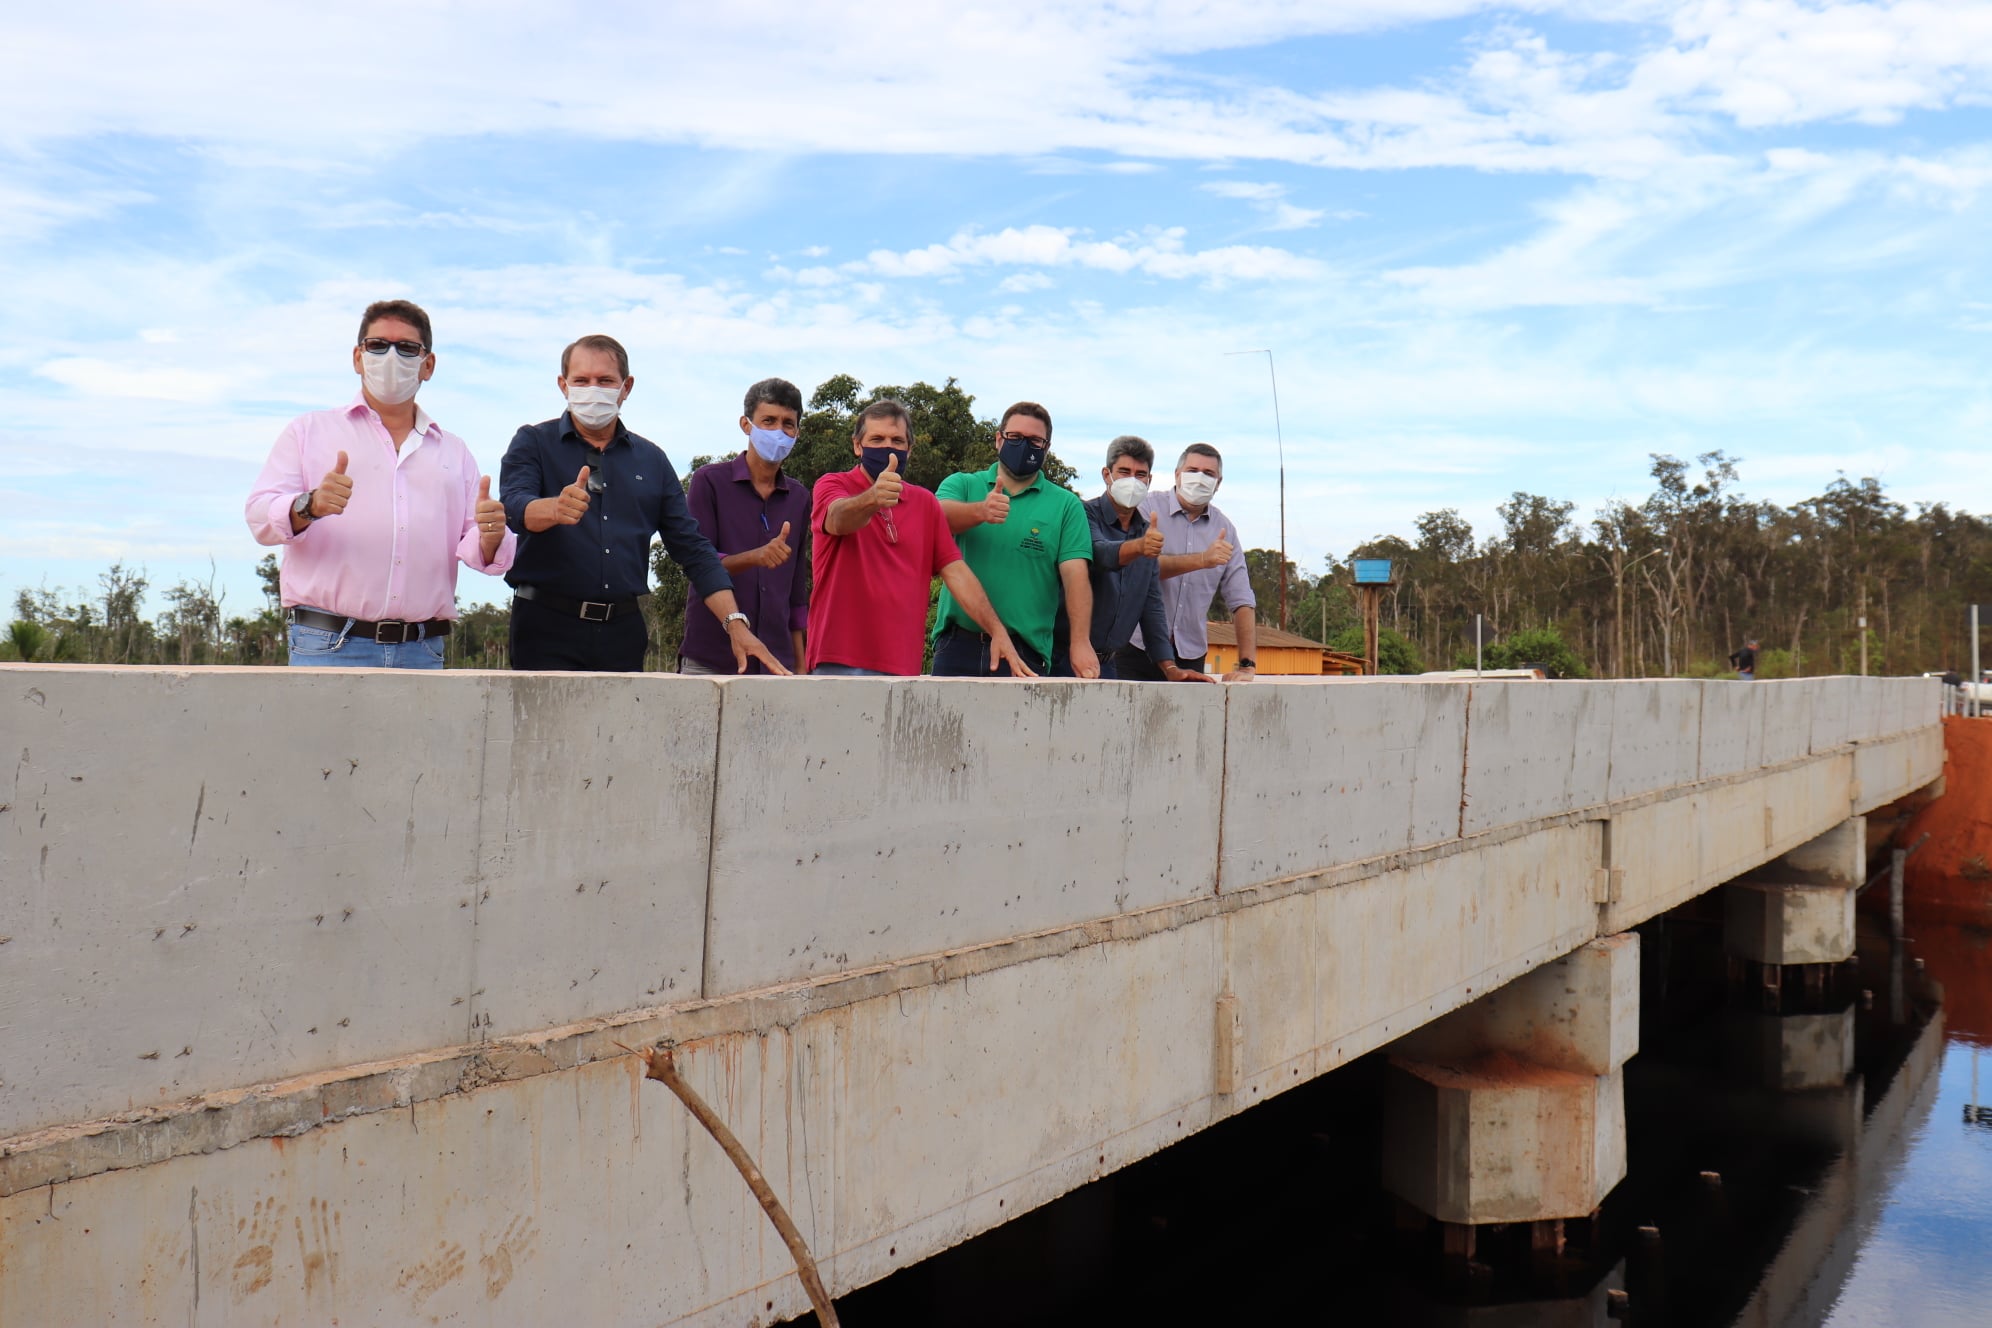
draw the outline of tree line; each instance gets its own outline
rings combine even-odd
[[[1864,639],[1871,673],[1910,673],[1968,665],[1967,606],[1992,597],[1992,523],[1939,502],[1905,508],[1874,479],[1836,478],[1820,495],[1785,507],[1742,494],[1736,460],[1717,450],[1688,461],[1656,453],[1651,459],[1652,493],[1637,502],[1619,500],[1580,523],[1570,501],[1519,491],[1496,509],[1500,528],[1480,538],[1455,507],[1419,516],[1413,538],[1379,535],[1311,573],[1289,561],[1286,614],[1280,615],[1280,551],[1251,547],[1245,554],[1262,622],[1358,654],[1363,641],[1349,563],[1357,558],[1391,558],[1400,574],[1382,602],[1381,671],[1402,674],[1474,664],[1474,615],[1485,621],[1484,660],[1491,668],[1539,663],[1555,676],[1716,676],[1746,638],[1761,642],[1759,677],[1856,672]],[[286,659],[275,554],[257,563],[263,602],[233,613],[209,581],[181,580],[163,591],[164,611],[146,616],[147,574],[118,562],[100,575],[95,593],[38,588],[19,591],[0,658],[129,664],[281,664]],[[907,477],[931,489],[950,473],[993,465],[996,423],[957,382],[873,387],[839,374],[815,388],[785,470],[804,486],[851,465],[850,420],[871,399],[896,397],[911,411],[915,444]],[[675,668],[689,586],[659,544],[653,548],[650,669]],[[507,607],[482,605],[462,610],[446,654],[454,667],[506,667]],[[1104,455],[1105,438],[1064,444],[1081,467],[1059,460],[1057,434],[1045,475],[1091,496],[1092,459]],[[711,453],[690,455],[680,475],[742,446],[730,427],[715,431]],[[1167,485],[1174,443],[1159,443],[1157,486]]]

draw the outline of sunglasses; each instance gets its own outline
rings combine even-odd
[[[366,353],[374,355],[385,355],[391,349],[403,358],[416,358],[426,353],[427,348],[421,343],[413,340],[398,340],[392,341],[381,338],[365,338],[358,344]]]
[[[1004,443],[1025,443],[1030,445],[1033,450],[1044,450],[1048,447],[1049,439],[1044,437],[1009,432],[998,434],[998,441]]]

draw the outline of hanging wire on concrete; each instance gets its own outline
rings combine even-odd
[[[758,1167],[728,1126],[677,1071],[672,1048],[665,1044],[645,1053],[623,1048],[642,1057],[646,1065],[646,1078],[661,1081],[671,1090],[721,1147],[742,1176],[789,1249],[821,1328],[841,1328],[835,1309],[804,1239]]]

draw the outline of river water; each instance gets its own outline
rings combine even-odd
[[[1727,981],[1713,899],[1644,928],[1641,1051],[1626,1068],[1628,1174],[1592,1222],[1571,1222],[1562,1258],[1531,1258],[1525,1227],[1482,1234],[1473,1264],[1447,1261],[1436,1231],[1407,1213],[1379,1185],[1383,1059],[1365,1058],[839,1302],[845,1324],[1397,1324],[1476,1328],[1618,1324],[1704,1328],[1956,1328],[1992,1326],[1992,925],[1914,920],[1899,953],[1865,918],[1860,960],[1823,997],[1786,994],[1776,1015]]]

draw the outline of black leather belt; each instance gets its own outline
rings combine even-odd
[[[586,621],[597,622],[608,622],[640,610],[643,597],[609,601],[589,601],[575,600],[529,585],[520,585],[513,588],[516,598],[530,601],[539,606]]]
[[[438,619],[418,622],[396,621],[375,622],[355,620],[306,608],[294,607],[290,612],[291,622],[385,644],[399,644],[449,636],[453,626],[452,620]]]

